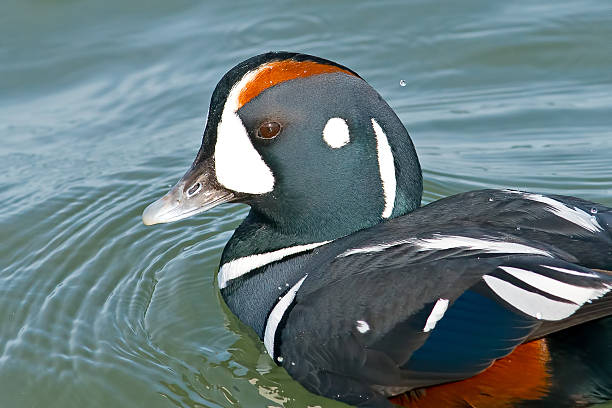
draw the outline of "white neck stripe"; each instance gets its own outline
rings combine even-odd
[[[386,135],[383,130],[374,118],[370,119],[376,136],[379,167],[385,202],[384,208],[382,214],[382,218],[389,218],[393,211],[396,193],[396,178],[393,154]]]
[[[264,338],[264,344],[269,355],[274,359],[274,342],[277,328],[286,311],[293,301],[300,287],[308,275],[305,275],[302,279],[297,282],[277,303],[272,310],[268,318],[265,329]]]
[[[222,265],[218,274],[218,282],[220,290],[225,288],[231,280],[235,279],[255,269],[282,259],[288,256],[307,251],[328,243],[332,241],[324,241],[315,243],[284,248],[274,251],[266,253],[251,255],[233,260]]]

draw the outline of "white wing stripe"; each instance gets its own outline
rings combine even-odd
[[[514,307],[528,315],[543,320],[555,321],[564,319],[570,316],[578,310],[581,306],[571,303],[565,303],[552,300],[546,297],[517,287],[501,279],[484,274],[483,278],[486,283],[497,295]]]
[[[428,332],[434,329],[438,321],[442,319],[448,307],[449,301],[448,299],[444,299],[440,298],[433,307],[431,312],[429,316],[423,329],[423,332]]]
[[[550,253],[540,249],[517,243],[508,242],[492,239],[482,239],[460,236],[452,236],[434,235],[434,238],[420,239],[408,239],[379,244],[366,247],[349,249],[337,257],[343,257],[355,254],[380,252],[395,246],[407,244],[415,245],[417,251],[440,250],[455,248],[464,248],[470,250],[480,250],[487,253],[502,253],[531,254],[552,257]]]
[[[595,274],[588,273],[582,272],[577,271],[564,268],[550,266],[548,265],[539,265],[541,266],[549,269],[568,274],[579,276],[589,277],[594,278],[599,277]]]
[[[522,244],[502,241],[491,239],[479,239],[461,236],[438,236],[432,238],[419,240],[415,243],[422,248],[419,250],[442,250],[450,248],[462,247],[472,250],[481,250],[488,253],[517,253],[541,255],[550,257],[552,256],[549,252]]]
[[[563,203],[548,197],[542,195],[512,190],[503,190],[506,192],[514,194],[518,194],[529,200],[536,201],[547,205],[552,209],[549,211],[557,216],[564,219],[589,231],[594,233],[604,230],[598,222],[595,217],[576,207],[571,208]]]
[[[578,305],[582,305],[589,301],[600,297],[610,290],[607,288],[592,288],[577,286],[566,283],[538,274],[534,272],[518,268],[505,266],[500,266],[501,269],[513,276],[534,287],[557,297],[563,298],[571,301]]]

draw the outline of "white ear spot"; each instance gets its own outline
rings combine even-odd
[[[323,138],[326,143],[332,148],[336,149],[344,146],[349,143],[350,139],[349,130],[348,126],[345,120],[339,117],[335,117],[328,120],[323,130]]]

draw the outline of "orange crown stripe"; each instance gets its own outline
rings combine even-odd
[[[285,60],[268,64],[248,83],[244,87],[241,91],[238,98],[238,109],[239,109],[262,92],[267,89],[280,83],[294,79],[329,73],[340,72],[350,75],[356,75],[351,72],[336,66],[310,61],[303,61]]]

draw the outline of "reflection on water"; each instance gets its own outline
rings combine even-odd
[[[167,190],[186,170],[198,149],[210,93],[220,76],[238,61],[257,53],[274,49],[297,50],[334,59],[356,70],[383,94],[406,124],[416,144],[425,173],[425,202],[473,188],[508,187],[575,195],[612,205],[611,147],[612,55],[607,51],[612,33],[611,15],[603,2],[557,3],[553,6],[477,1],[450,4],[435,2],[320,2],[283,4],[160,2],[78,2],[58,1],[8,2],[0,19],[0,164],[0,354],[0,407],[121,407],[342,406],[307,393],[269,360],[255,336],[226,310],[212,284],[223,245],[246,212],[245,206],[227,205],[183,222],[146,228],[139,222],[142,208]]]

